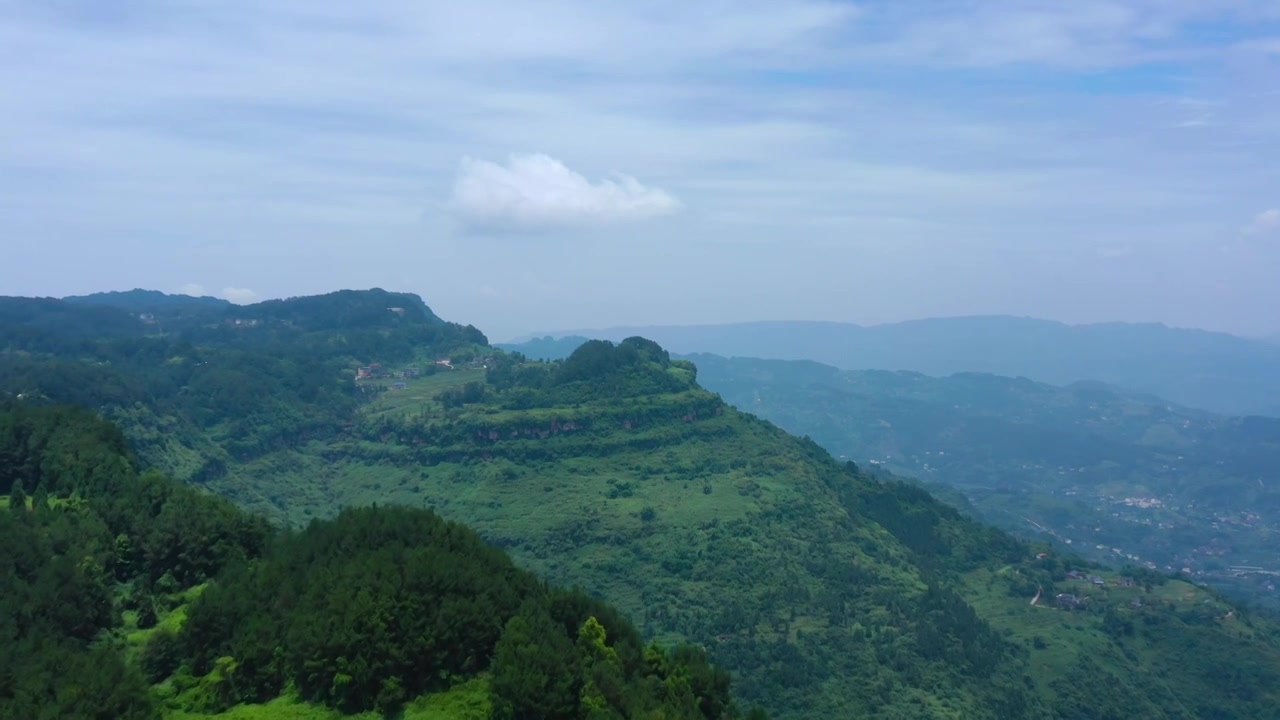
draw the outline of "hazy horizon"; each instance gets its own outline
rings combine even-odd
[[[1086,322],[1071,322],[1050,318],[1001,313],[974,315],[936,315],[873,323],[863,323],[841,320],[798,318],[754,319],[732,320],[714,323],[684,322],[647,322],[640,324],[619,323],[590,326],[537,329],[504,336],[491,335],[484,327],[463,318],[453,317],[441,312],[429,297],[418,295],[444,321],[474,325],[485,333],[491,343],[502,344],[513,344],[549,336],[562,337],[623,329],[643,330],[647,328],[660,328],[766,324],[795,324],[846,325],[867,328],[882,326],[936,321],[993,318],[1055,323],[1071,326],[1118,324],[1141,325],[1161,325],[1172,329],[1220,333],[1251,340],[1275,341],[1280,339],[1277,334],[1244,335],[1206,328],[1173,325],[1158,321],[1105,320]],[[255,298],[251,301],[222,299],[237,305],[282,298]],[[129,292],[123,289],[115,288],[94,293]],[[415,292],[407,289],[380,288],[392,292]],[[365,290],[370,288],[334,288],[331,292],[339,290]],[[156,288],[131,288],[130,290],[154,291]],[[78,295],[48,296],[60,299]],[[193,296],[189,293],[178,292],[169,294]],[[218,297],[213,294],[200,297]]]
[[[0,152],[0,294],[58,296],[137,287],[213,294],[239,302],[373,286],[419,293],[437,313],[503,339],[569,328],[809,319],[869,325],[938,316],[1015,315],[1069,322],[1158,322],[1256,337],[1280,333],[1280,113],[1280,5],[1262,0],[1135,0],[923,2],[804,0],[608,5],[558,0],[537,7],[501,0],[459,5],[397,1],[368,6],[294,0],[187,5],[2,0],[4,110],[0,132],[11,141]]]
[[[1184,330],[1226,334],[1243,339],[1268,341],[1280,339],[1280,335],[1264,333],[1257,335],[1246,335],[1208,328],[1175,325],[1158,321],[1105,320],[1081,322],[1070,322],[1051,318],[1001,313],[974,315],[938,315],[872,323],[860,323],[852,321],[798,318],[763,320],[756,319],[729,321],[718,323],[677,322],[671,323],[648,322],[641,324],[619,324],[536,330],[501,339],[489,338],[492,343],[511,344],[544,337],[565,337],[577,334],[622,329],[632,329],[686,327],[690,328],[716,325],[797,324],[848,325],[864,328],[934,321],[991,318],[1038,321],[1063,324],[1069,326],[1082,326],[1116,324],[1139,325],[1160,325],[1176,330]]]

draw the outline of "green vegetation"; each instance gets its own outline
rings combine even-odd
[[[420,697],[405,705],[399,712],[399,720],[489,720],[492,714],[492,706],[488,681],[484,675],[462,682],[445,691]],[[374,711],[346,715],[333,709],[304,702],[293,695],[285,695],[263,704],[242,704],[217,713],[182,711],[169,711],[165,713],[166,720],[206,720],[210,718],[221,720],[382,720],[383,715]]]
[[[259,352],[237,332],[274,334],[272,352],[324,361],[292,366],[302,376],[281,381],[292,387],[341,387],[353,397],[331,423],[310,433],[260,431],[283,440],[233,452],[219,432],[239,411],[204,425],[189,416],[225,388],[188,385],[167,415],[175,432],[159,432],[137,419],[160,404],[139,399],[131,416],[109,401],[92,405],[123,421],[129,437],[180,437],[184,448],[212,447],[224,454],[221,469],[198,477],[206,487],[303,530],[276,537],[269,547],[214,574],[185,578],[200,593],[158,603],[155,621],[175,632],[130,627],[127,613],[113,632],[149,633],[123,663],[157,682],[152,691],[163,711],[257,713],[265,700],[280,712],[445,707],[480,714],[530,718],[607,707],[624,716],[687,716],[691,696],[704,715],[727,703],[726,679],[701,656],[733,672],[735,698],[781,717],[926,718],[1275,718],[1280,672],[1276,627],[1180,580],[1125,571],[1145,584],[1079,590],[1090,599],[1067,609],[1033,600],[1072,592],[1071,571],[1104,572],[979,524],[915,486],[836,461],[815,443],[733,409],[698,384],[699,369],[645,339],[586,344],[563,362],[543,363],[492,350],[467,333],[401,350],[401,334],[417,332],[386,309],[362,315],[329,307],[322,312],[385,326],[385,354],[356,354],[346,342],[348,326],[279,306],[270,315],[286,325],[215,334],[202,326],[147,341],[190,343],[193,353]],[[100,361],[29,344],[2,357],[101,369]],[[36,386],[6,385],[16,394],[55,398],[63,385],[51,374]],[[423,655],[419,642],[448,642],[468,651]],[[451,522],[463,522],[510,555],[509,561]],[[148,387],[150,367],[140,364],[126,376]],[[572,593],[544,587],[516,567],[530,570]],[[384,377],[356,378],[357,369],[375,363]],[[358,294],[326,300],[377,307]],[[171,463],[176,454],[142,454],[146,462]],[[652,641],[689,647],[664,652],[645,648]],[[453,362],[428,374],[426,362],[446,356]],[[252,306],[233,310],[247,318],[268,317]],[[455,587],[445,580],[445,569],[463,568]],[[342,510],[377,502],[382,509]],[[243,398],[250,413],[260,398]]]
[[[814,363],[721,358],[695,355],[701,381],[734,404],[773,421],[792,432],[807,435],[837,455],[961,490],[983,518],[1022,534],[1048,532],[1060,542],[1106,562],[1152,563],[1161,569],[1178,570],[1185,567],[1238,597],[1274,605],[1271,575],[1232,573],[1230,565],[1247,565],[1278,572],[1273,551],[1280,492],[1269,479],[1273,469],[1280,466],[1280,420],[1265,418],[1227,418],[1085,382],[1061,388],[1023,380],[968,373],[944,378],[878,371],[843,371]]]
[[[274,531],[225,502],[152,473],[139,476],[116,428],[81,410],[20,404],[0,410],[0,482],[13,502],[0,517],[0,542],[8,550],[0,567],[0,717],[125,718],[187,717],[226,712],[227,717],[326,717],[320,706],[345,713],[452,718],[738,718],[729,694],[729,675],[710,665],[701,649],[644,646],[638,632],[612,608],[580,593],[547,587],[467,529],[427,511],[404,508],[351,510],[297,533]],[[29,504],[24,496],[27,485],[39,487]]]
[[[124,311],[137,316],[141,316],[157,324],[192,321],[212,313],[223,312],[232,308],[232,303],[226,300],[208,296],[196,297],[185,295],[169,295],[158,291],[136,289],[129,291],[117,291],[97,293],[83,296],[73,296],[62,298],[66,303],[88,307],[106,307]]]
[[[245,515],[229,503],[150,473],[138,476],[130,462],[126,442],[118,430],[83,411],[60,408],[31,408],[22,404],[0,411],[0,488],[16,500],[34,487],[30,502],[11,502],[0,519],[0,610],[0,717],[87,717],[147,718],[155,716],[155,705],[137,668],[126,662],[123,613],[131,614],[135,628],[153,627],[183,591],[205,581],[228,565],[263,551],[271,531],[264,521]]]
[[[383,387],[353,384],[356,366],[376,361],[409,365],[422,359],[433,367],[437,355],[468,355],[487,342],[478,330],[440,321],[417,296],[375,290],[361,293],[349,291],[243,307],[216,304],[160,328],[116,308],[17,298],[0,298],[0,324],[7,352],[0,354],[0,394],[40,397],[104,410],[127,429],[142,461],[167,469],[181,478],[205,483],[225,475],[229,466],[314,438],[331,437],[362,403],[376,396]],[[155,317],[163,317],[164,305],[157,307]]]

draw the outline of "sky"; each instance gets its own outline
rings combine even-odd
[[[878,323],[933,316],[1013,313],[1073,322],[1150,321],[1261,336],[1280,327],[1280,15],[1276,0],[750,0],[377,1],[0,0],[0,294],[53,296],[138,287],[221,296],[238,303],[366,286],[418,293],[441,317],[478,326],[496,341],[538,331],[586,327],[798,319]]]

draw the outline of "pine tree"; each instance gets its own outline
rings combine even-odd
[[[581,659],[584,681],[580,696],[583,710],[588,720],[608,720],[621,717],[615,708],[622,703],[622,696],[625,684],[621,662],[615,650],[606,644],[607,635],[604,626],[593,616],[586,619],[579,631],[577,649]]]
[[[116,536],[114,543],[114,554],[115,558],[114,567],[116,579],[122,582],[133,576],[135,553],[132,542],[127,534],[121,533]]]
[[[33,498],[32,505],[34,511],[48,509],[49,505],[49,495],[43,479],[37,486]]]
[[[577,654],[572,643],[539,602],[531,602],[507,623],[505,630],[495,649],[491,687],[494,698],[495,717],[511,720],[530,720],[541,718],[570,720],[578,717],[578,689],[581,685]]]
[[[20,513],[27,511],[27,497],[20,480],[13,485],[9,500],[9,505],[11,512]]]
[[[136,624],[139,629],[147,629],[155,627],[158,621],[158,618],[153,597],[149,594],[145,594],[140,600],[137,612],[137,619]]]

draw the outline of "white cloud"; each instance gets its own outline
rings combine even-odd
[[[221,296],[225,299],[236,304],[249,304],[257,301],[257,295],[253,290],[245,288],[227,287],[222,290]]]
[[[506,165],[469,158],[462,160],[453,188],[452,207],[467,225],[476,228],[538,229],[642,220],[675,212],[681,207],[679,201],[665,191],[645,186],[632,177],[620,174],[593,182],[546,154],[511,155]]]
[[[179,294],[197,297],[201,297],[205,296],[206,292],[204,287],[197,283],[187,283],[179,288]]]
[[[1257,270],[1260,237],[1234,232],[1276,201],[1267,194],[1280,164],[1280,95],[1276,95],[1276,0],[925,0],[708,0],[602,3],[579,0],[374,3],[252,2],[126,4],[109,14],[78,12],[76,3],[1,2],[0,48],[57,62],[0,63],[0,94],[24,98],[0,114],[0,136],[25,138],[0,153],[0,210],[10,262],[0,263],[0,286],[11,292],[72,294],[98,289],[103,280],[144,287],[156,277],[220,278],[283,295],[402,281],[445,315],[500,333],[561,324],[594,324],[634,306],[634,290],[618,279],[620,267],[673,287],[672,322],[728,306],[813,317],[873,306],[905,281],[929,290],[884,306],[899,316],[951,312],[966,298],[987,297],[972,309],[1046,313],[1064,262],[1085,262],[1082,278],[1146,280],[1142,263],[1096,261],[1132,243],[1146,262],[1167,262],[1193,285],[1213,279],[1198,254],[1235,234],[1242,268]],[[689,209],[667,220],[612,226],[613,241],[585,255],[550,243],[508,247],[500,257],[470,245],[437,210],[453,193],[456,214],[471,227],[565,227],[671,212],[669,203],[645,204],[610,169],[625,170],[638,186]],[[1196,310],[1119,281],[1090,301],[1136,312],[1134,297],[1151,298],[1152,315]],[[701,284],[682,279],[709,251],[723,264],[724,296],[691,302]],[[505,157],[511,149],[543,151],[558,177],[536,181]],[[66,257],[93,257],[49,279],[24,271]],[[1241,289],[1241,311],[1222,314],[1231,323],[1265,305]],[[485,302],[476,276],[521,303]],[[865,283],[847,284],[835,268],[874,267]],[[1248,291],[1272,299],[1280,290],[1259,272]],[[593,303],[563,303],[563,287],[572,281]],[[469,178],[480,192],[459,197],[454,186]],[[458,160],[466,154],[481,160],[459,173]],[[1062,288],[1064,308],[1085,302]]]
[[[1249,225],[1243,230],[1247,234],[1256,235],[1267,234],[1280,231],[1280,209],[1272,208],[1257,214]]]

